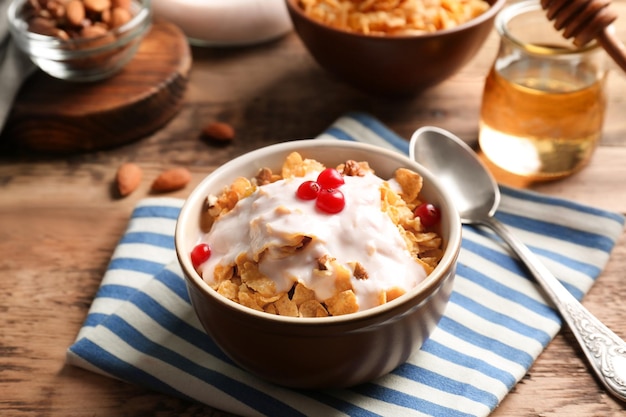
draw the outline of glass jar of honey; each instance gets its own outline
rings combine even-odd
[[[500,38],[499,52],[486,79],[482,101],[479,135],[479,144],[486,157],[496,165],[508,172],[533,180],[557,179],[570,175],[585,166],[590,160],[601,137],[606,103],[605,93],[606,65],[604,52],[595,42],[579,48],[562,37],[547,19],[545,12],[537,1],[524,1],[507,6],[497,17],[495,25]]]

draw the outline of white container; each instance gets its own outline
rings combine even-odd
[[[180,27],[187,37],[192,45],[205,46],[239,46],[255,44],[271,40],[281,36],[292,30],[292,24],[286,8],[284,0],[152,0],[153,10],[155,17],[160,17]]]

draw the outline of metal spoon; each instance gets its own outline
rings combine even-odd
[[[622,401],[626,401],[626,343],[604,325],[576,300],[531,251],[503,224],[493,217],[500,200],[500,192],[495,180],[470,147],[459,138],[445,130],[434,127],[424,127],[417,130],[413,135],[410,142],[410,157],[431,171],[454,198],[462,223],[487,226],[499,235],[525,264],[529,271],[550,297],[575,336],[597,375],[609,391]]]

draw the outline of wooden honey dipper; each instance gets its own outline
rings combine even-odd
[[[567,39],[573,38],[573,42],[576,46],[580,47],[595,39],[616,63],[620,67],[626,72],[626,47],[615,35],[612,23],[619,17],[609,6],[611,0],[541,0],[541,7],[547,11],[548,20],[554,20],[554,27],[558,30],[564,29],[562,35]]]

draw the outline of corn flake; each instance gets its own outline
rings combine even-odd
[[[347,290],[338,293],[324,302],[326,306],[329,313],[334,316],[342,315],[357,312],[359,308],[356,296],[352,290]]]
[[[416,201],[423,186],[423,178],[417,173],[405,168],[401,168],[396,170],[394,178],[402,188],[402,198],[408,205]]]
[[[258,304],[253,294],[245,284],[243,284],[239,287],[238,298],[238,302],[242,305],[259,311],[263,311],[262,307]]]
[[[307,300],[299,306],[299,313],[300,317],[325,317],[329,315],[329,314],[325,307],[320,303],[316,300]]]
[[[278,300],[273,303],[276,309],[278,314],[284,316],[298,317],[299,315],[298,308],[295,302],[289,298],[287,294],[285,294],[278,299]]]
[[[308,301],[316,301],[315,292],[304,285],[298,282],[295,286],[292,298],[293,302],[298,306],[300,306],[304,303]]]
[[[313,159],[305,159],[297,152],[293,152],[288,155],[283,165],[281,173],[283,179],[294,177],[302,177],[311,172],[316,172],[325,169],[324,165]]]

